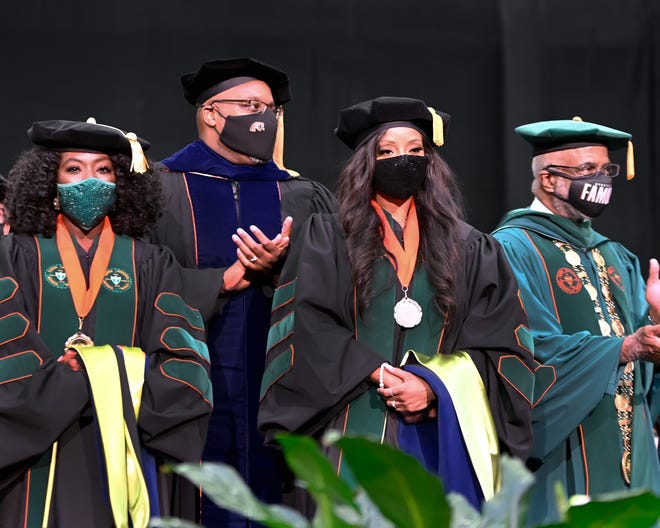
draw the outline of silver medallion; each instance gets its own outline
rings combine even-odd
[[[421,322],[423,312],[421,306],[416,301],[405,296],[404,298],[397,302],[394,308],[394,319],[399,325],[405,328],[411,328],[417,325]]]
[[[80,331],[78,331],[67,339],[64,345],[65,350],[74,346],[93,346],[94,344],[91,338]]]

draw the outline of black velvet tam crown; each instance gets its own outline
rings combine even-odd
[[[365,140],[378,131],[399,126],[406,126],[414,128],[437,146],[443,145],[450,121],[450,115],[430,108],[422,100],[402,97],[380,97],[375,99],[359,103],[340,111],[338,125],[334,132],[344,143],[352,149],[356,149],[363,144]]]
[[[275,105],[282,105],[291,99],[288,75],[284,72],[271,66],[251,58],[233,58],[204,62],[197,71],[185,74],[181,78],[181,83],[185,99],[193,105],[198,106],[214,95],[239,84],[253,80],[260,80],[267,84],[271,90]]]

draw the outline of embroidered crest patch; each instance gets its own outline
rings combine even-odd
[[[571,269],[567,267],[562,267],[556,272],[555,279],[560,289],[565,293],[573,295],[579,293],[583,286],[581,281],[575,272]]]
[[[119,268],[111,268],[107,270],[102,283],[105,289],[113,293],[122,293],[128,291],[132,286],[133,282],[129,273]]]
[[[614,266],[609,266],[607,269],[608,276],[611,282],[615,284],[620,289],[625,291],[620,274]]]
[[[62,264],[55,264],[48,267],[44,272],[44,278],[46,283],[58,289],[68,289],[69,286],[66,273]]]

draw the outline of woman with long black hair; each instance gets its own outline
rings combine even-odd
[[[318,436],[332,428],[347,434],[371,435],[417,456],[428,469],[440,475],[446,490],[459,492],[477,506],[498,487],[498,456],[503,451],[525,459],[532,444],[530,419],[534,364],[526,318],[517,296],[518,288],[497,242],[463,222],[460,194],[451,171],[435,149],[443,144],[450,116],[429,108],[422,100],[384,96],[341,111],[336,135],[355,151],[339,176],[340,216],[316,215],[309,220],[284,268],[275,298],[259,420],[260,426],[271,442],[275,433],[282,430]],[[292,503],[309,512],[294,489]],[[339,453],[330,453],[341,474],[343,470]]]

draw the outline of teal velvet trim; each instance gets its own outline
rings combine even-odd
[[[192,350],[209,363],[210,359],[208,348],[205,342],[196,339],[189,333],[183,329],[178,327],[169,327],[163,334],[161,340],[165,347],[172,351],[184,349]]]
[[[154,305],[164,314],[170,316],[177,316],[181,317],[193,328],[200,329],[204,329],[204,323],[201,314],[198,310],[187,305],[182,298],[178,294],[170,293],[161,293],[157,298]]]
[[[533,337],[531,332],[527,326],[519,325],[515,332],[518,343],[522,347],[528,351],[532,354],[534,350],[534,346]]]
[[[40,366],[41,360],[35,352],[30,350],[22,352],[3,358],[0,362],[0,384],[8,382],[14,381],[28,377]]]
[[[498,367],[499,373],[531,403],[533,402],[535,381],[534,373],[523,363],[521,359],[515,356],[502,356]]]
[[[293,349],[291,344],[287,349],[272,361],[269,364],[266,368],[263,375],[260,393],[260,399],[262,399],[270,386],[287,371],[293,366]]]
[[[213,399],[213,394],[211,380],[206,370],[200,365],[194,362],[186,360],[171,359],[165,362],[162,366],[163,373],[169,377],[190,386],[199,393],[205,401],[212,405]]]
[[[297,281],[295,278],[294,280],[286,284],[279,286],[276,290],[273,297],[272,308],[274,311],[293,300],[295,296]]]
[[[10,277],[4,277],[0,279],[0,302],[5,301],[11,298],[15,294],[18,289],[18,286],[15,280]]]
[[[18,313],[12,313],[4,317],[0,318],[0,345],[13,341],[22,337],[26,334],[30,322],[22,315]]]
[[[268,336],[267,346],[266,350],[270,350],[273,346],[282,341],[293,332],[294,324],[294,312],[291,312],[275,324],[271,326]]]

